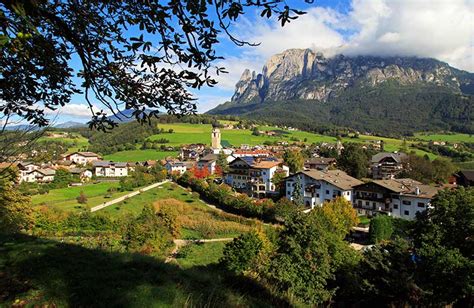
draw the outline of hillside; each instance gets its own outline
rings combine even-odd
[[[237,84],[232,100],[208,112],[212,114],[240,115],[254,119],[260,119],[293,126],[317,129],[329,126],[344,126],[363,131],[388,134],[410,133],[422,130],[452,130],[464,132],[474,132],[474,126],[472,122],[474,105],[473,93],[474,75],[451,67],[447,64],[433,59],[423,59],[403,57],[373,57],[369,56],[347,57],[340,55],[327,59],[321,54],[316,54],[310,50],[299,50],[293,49],[274,56],[264,66],[261,75],[246,70]]]

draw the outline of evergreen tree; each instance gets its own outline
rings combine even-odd
[[[296,180],[294,185],[293,190],[291,197],[292,197],[292,201],[298,206],[303,206],[304,204],[304,193],[303,188],[301,182],[301,180],[299,176],[296,176]]]

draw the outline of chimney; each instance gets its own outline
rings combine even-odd
[[[420,189],[421,188],[417,187],[415,189],[415,194],[418,195],[420,194]]]

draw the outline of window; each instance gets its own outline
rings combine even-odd
[[[362,201],[360,200],[358,200],[358,206],[362,206]]]
[[[394,209],[398,209],[398,204],[394,204],[393,207]]]
[[[401,202],[405,205],[411,205],[411,201],[404,200]]]
[[[319,192],[318,194],[317,192],[316,197],[319,198],[320,196]]]
[[[369,206],[371,204],[369,203],[371,202],[367,201],[365,202],[366,206]]]
[[[329,190],[326,190],[326,194],[328,195],[329,194]]]
[[[404,213],[404,215],[409,215],[409,211],[407,210],[405,210]]]
[[[375,208],[376,206],[376,202],[374,202],[372,203]]]
[[[421,202],[418,202],[418,207],[424,208],[425,207],[425,203]]]

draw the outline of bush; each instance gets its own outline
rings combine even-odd
[[[225,247],[223,252],[223,256],[220,261],[220,262],[226,269],[235,273],[240,274],[252,268],[257,257],[259,253],[263,247],[263,241],[261,240],[256,232],[250,232],[240,236],[229,243]]]
[[[87,202],[87,198],[83,191],[81,191],[79,196],[76,199],[79,204],[86,204]]]
[[[185,187],[187,187],[198,193],[203,199],[215,204],[229,212],[249,217],[257,218],[269,221],[274,221],[274,205],[273,201],[269,199],[263,200],[255,200],[245,195],[241,194],[237,196],[234,195],[230,187],[226,185],[218,185],[212,182],[208,184],[205,180],[195,177],[191,172],[186,172],[178,179],[178,183]]]
[[[393,230],[392,218],[388,216],[384,215],[378,215],[371,220],[369,230],[369,235],[371,242],[376,244],[382,241],[388,240],[392,236]]]
[[[145,254],[162,254],[165,248],[169,246],[172,242],[172,235],[167,228],[162,218],[155,214],[152,206],[146,205],[140,215],[140,216],[130,222],[127,226],[123,236],[123,241],[128,251],[144,253]]]

